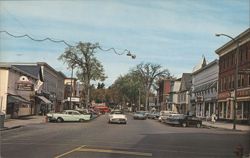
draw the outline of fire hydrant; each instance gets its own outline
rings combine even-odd
[[[234,153],[236,154],[237,158],[242,158],[243,156],[244,149],[243,148],[241,144],[238,144],[235,149]]]

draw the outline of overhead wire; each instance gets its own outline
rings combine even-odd
[[[74,47],[74,46],[68,43],[64,40],[55,40],[49,37],[47,37],[43,39],[36,39],[27,34],[19,35],[15,35],[7,31],[3,30],[1,31],[0,29],[0,34],[3,33],[4,33],[12,37],[17,38],[22,38],[26,37],[30,39],[31,40],[39,42],[47,41],[47,40],[52,42],[59,43],[63,43],[69,47]],[[134,60],[135,56],[136,55],[132,55],[130,51],[126,49],[124,50],[122,51],[124,52],[119,53],[115,48],[111,48],[105,49],[100,46],[97,47],[97,48],[103,51],[112,51],[116,54],[119,55],[123,55],[123,54],[127,53],[128,56],[131,56]]]

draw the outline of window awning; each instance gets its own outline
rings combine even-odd
[[[52,102],[43,96],[37,96],[40,100],[46,104],[52,104]]]
[[[8,103],[25,103],[30,104],[30,101],[29,101],[22,97],[18,95],[8,95]]]

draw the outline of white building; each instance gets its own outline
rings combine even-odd
[[[217,114],[218,109],[217,108],[217,99],[218,91],[217,93],[218,76],[219,68],[218,64],[218,60],[215,60],[208,64],[207,64],[204,56],[200,65],[199,65],[194,68],[192,75],[192,95],[191,102],[193,106],[191,106],[195,108],[195,113],[197,117],[201,117],[205,118],[206,116],[210,117],[213,113]]]

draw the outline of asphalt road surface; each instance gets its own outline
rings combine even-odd
[[[218,129],[196,128],[190,128],[174,127],[166,125],[155,120],[133,120],[132,116],[128,115],[128,123],[125,125],[121,124],[108,124],[107,115],[103,115],[92,121],[84,123],[51,123],[31,125],[17,129],[1,132],[1,157],[4,158],[136,158],[134,157],[143,158],[180,158],[206,158],[216,157],[221,158],[236,157],[234,151],[237,145],[241,144],[244,148],[244,153],[249,153],[250,145],[250,140],[249,133]]]

